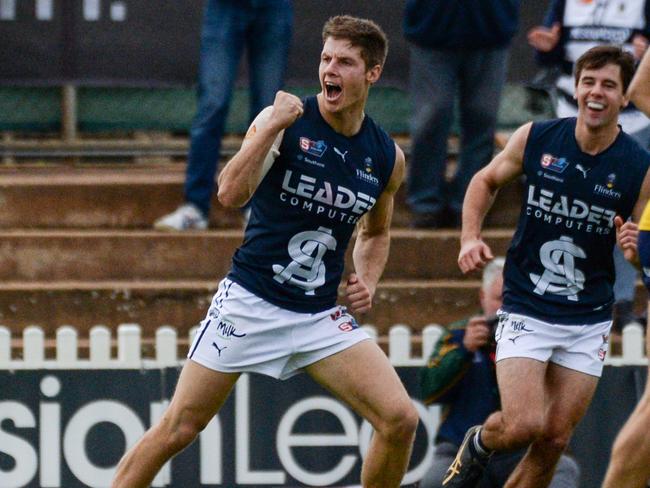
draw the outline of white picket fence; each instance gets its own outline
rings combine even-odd
[[[155,358],[146,358],[142,356],[142,347],[141,327],[136,324],[123,324],[117,328],[117,357],[111,357],[111,332],[106,326],[95,326],[89,332],[89,359],[80,359],[78,352],[78,334],[76,329],[70,326],[62,326],[56,330],[56,357],[52,359],[45,359],[45,335],[43,329],[37,326],[29,326],[24,329],[22,337],[22,354],[20,359],[13,359],[11,353],[11,333],[7,327],[0,326],[0,369],[134,369],[167,367],[180,365],[185,359],[184,355],[178,356],[178,332],[170,326],[163,326],[157,329],[155,337]],[[408,326],[397,324],[390,328],[388,336],[388,354],[393,366],[423,366],[444,329],[435,323],[427,326],[422,330],[422,355],[416,356],[412,355],[412,331]],[[605,363],[616,366],[625,365],[644,365],[648,362],[644,354],[644,337],[642,325],[630,324],[624,328],[622,342],[622,355],[614,356],[608,355]],[[378,340],[377,329],[371,325],[362,326],[374,340]],[[197,328],[192,328],[188,337],[190,345]]]

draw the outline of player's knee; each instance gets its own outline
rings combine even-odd
[[[511,448],[517,448],[524,447],[533,443],[543,435],[543,423],[541,419],[529,418],[531,419],[522,419],[506,425],[506,434]]]
[[[543,444],[543,450],[550,454],[555,454],[559,457],[563,453],[567,447],[569,443],[570,435],[562,433],[557,434],[544,434],[539,438],[538,443]]]
[[[419,420],[419,415],[410,399],[393,407],[389,413],[385,415],[377,429],[380,434],[394,442],[410,442],[415,434]]]
[[[174,444],[181,449],[185,448],[188,445],[197,437],[199,433],[203,430],[204,426],[195,422],[185,421],[180,424],[176,430],[175,434],[173,438]]]
[[[168,417],[163,419],[159,425],[159,429],[163,433],[162,437],[168,451],[175,453],[179,452],[193,442],[206,425],[189,416],[184,416],[180,415],[178,419],[174,420]]]

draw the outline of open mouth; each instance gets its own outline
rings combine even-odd
[[[605,105],[599,102],[592,101],[588,101],[590,102],[587,102],[587,107],[592,110],[597,111],[601,111],[605,109]]]
[[[335,100],[339,97],[342,92],[342,89],[340,85],[330,82],[325,82],[324,87],[325,85],[325,90],[326,98],[331,101]]]

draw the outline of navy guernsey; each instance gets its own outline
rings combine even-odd
[[[343,271],[345,253],[352,233],[361,216],[373,207],[389,180],[393,170],[396,154],[395,145],[386,132],[366,115],[358,133],[349,138],[334,131],[321,116],[316,96],[304,99],[304,114],[285,131],[277,158],[251,199],[251,212],[243,243],[234,254],[233,265],[228,277],[259,297],[282,308],[303,313],[313,313],[328,309],[335,305]]]
[[[644,150],[629,136],[621,131],[613,143],[604,151],[594,156],[582,152],[575,138],[576,118],[567,118],[532,124],[526,145],[523,164],[526,180],[520,219],[508,251],[504,274],[503,310],[530,316],[553,323],[582,325],[610,320],[613,297],[614,268],[612,254],[616,241],[614,217],[619,214],[624,220],[629,217],[637,200],[641,185],[650,163],[650,154]]]

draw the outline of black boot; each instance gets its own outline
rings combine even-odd
[[[477,425],[468,430],[453,462],[448,469],[443,480],[442,486],[445,488],[475,488],[482,476],[489,459],[489,455],[483,456],[476,454],[471,446],[475,436],[479,431],[481,426]]]

